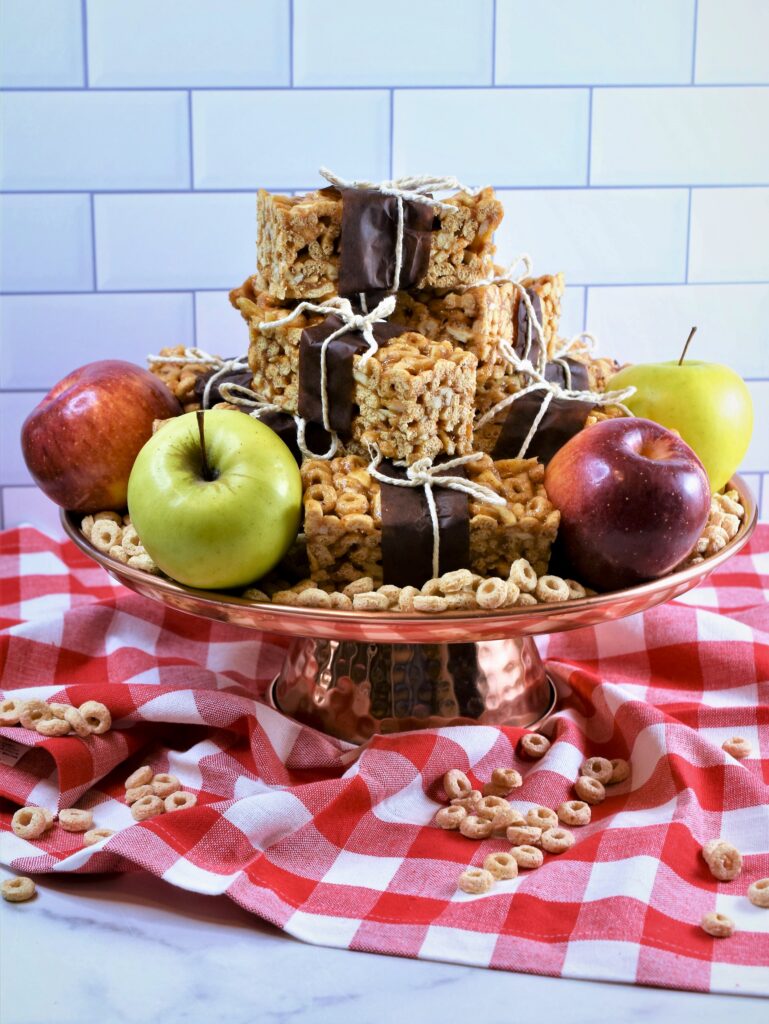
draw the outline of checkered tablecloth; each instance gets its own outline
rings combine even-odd
[[[184,889],[224,895],[303,940],[313,943],[527,972],[725,992],[769,994],[769,911],[752,907],[745,895],[749,882],[769,874],[769,526],[762,526],[750,546],[701,587],[675,602],[627,620],[553,637],[542,644],[563,701],[543,731],[555,742],[544,760],[531,763],[518,757],[519,729],[463,727],[376,738],[360,751],[289,721],[263,703],[264,687],[279,667],[285,644],[276,638],[169,611],[118,586],[73,547],[26,528],[1,534],[0,677],[4,693],[74,703],[96,698],[111,707],[115,728],[101,737],[46,739],[17,727],[0,729],[1,861],[22,873],[147,870]],[[526,777],[513,806],[556,805],[570,796],[581,759],[587,754],[629,758],[634,769],[629,782],[612,788],[571,850],[477,898],[457,892],[455,879],[465,866],[506,845],[502,839],[476,843],[430,824],[442,797],[440,779],[449,767],[462,767],[479,786],[497,765],[515,765]],[[200,800],[195,808],[135,824],[122,798],[126,775],[143,762],[176,775]],[[82,838],[57,828],[33,844],[8,831],[16,804],[92,807],[96,825],[117,830],[103,847],[82,848]],[[744,854],[743,875],[731,884],[713,880],[699,853],[702,843],[718,835],[733,841]],[[733,917],[738,930],[731,939],[712,939],[697,927],[703,913],[714,908]],[[722,741],[735,733],[751,740],[753,756],[739,763],[721,750]]]

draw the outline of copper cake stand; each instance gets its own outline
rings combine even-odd
[[[539,656],[533,636],[576,629],[626,617],[672,599],[694,588],[745,545],[757,523],[756,503],[745,482],[736,476],[730,485],[739,491],[746,513],[740,532],[718,553],[700,563],[644,585],[578,600],[495,611],[461,611],[436,615],[329,610],[254,603],[232,594],[193,589],[124,565],[95,548],[80,532],[77,514],[62,513],[63,526],[70,539],[120,583],[142,595],[186,613],[293,638],[282,670],[271,686],[271,701],[277,709],[301,722],[344,740],[360,744],[376,734],[471,723],[533,727],[545,720],[555,707],[556,693]]]

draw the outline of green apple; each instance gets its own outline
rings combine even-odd
[[[249,416],[230,410],[214,410],[203,413],[204,445],[195,412],[182,415],[162,426],[139,452],[128,481],[128,510],[144,547],[165,574],[187,585],[199,588],[223,589],[246,585],[262,577],[280,561],[296,537],[299,528],[302,497],[301,477],[291,451],[273,431]]]
[[[632,365],[620,370],[610,381],[608,387],[613,390],[635,385],[637,392],[624,402],[635,416],[652,420],[679,433],[703,463],[713,491],[720,490],[738,468],[748,449],[753,427],[753,408],[750,392],[741,377],[729,367],[718,364],[688,360]]]

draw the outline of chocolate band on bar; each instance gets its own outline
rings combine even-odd
[[[383,582],[399,586],[420,586],[433,577],[433,527],[423,487],[401,487],[381,484],[382,558]],[[468,566],[470,559],[468,494],[437,485],[433,490],[440,531],[439,574]],[[396,478],[406,478],[405,468],[396,466],[389,460],[383,460],[378,467],[381,474]],[[447,471],[447,475],[466,476],[463,465]],[[439,463],[446,456],[435,459]]]
[[[331,341],[326,350],[326,377],[328,417],[331,429],[342,436],[349,435],[353,413],[353,357],[366,351],[368,347],[360,331],[348,331]],[[327,337],[344,326],[344,321],[335,315],[329,315],[319,326],[303,329],[300,339],[298,384],[298,411],[300,416],[309,422],[320,424],[324,423],[321,393],[321,348]],[[383,322],[373,325],[374,340],[381,344],[404,333],[406,329],[401,325]]]
[[[235,371],[220,375],[210,389],[208,402],[209,408],[219,403],[226,401],[222,396],[219,389],[222,384],[234,384],[248,388],[252,388],[253,374],[249,371]],[[195,399],[202,404],[204,396],[206,385],[210,378],[219,372],[220,368],[213,366],[210,370],[197,376],[194,383],[193,392]],[[222,361],[224,362],[234,362],[234,357]]]
[[[528,310],[524,301],[519,301],[518,305],[516,330],[513,350],[521,359],[528,359],[535,368],[539,368],[540,362],[543,356],[542,349],[537,332],[532,323],[531,328],[531,344],[527,355],[526,349],[529,327],[529,319]],[[526,293],[529,298],[538,322],[542,324],[543,312],[540,297],[534,289],[526,289]]]
[[[584,427],[586,419],[594,404],[592,400],[583,401],[558,398],[553,396],[525,453],[525,457],[537,457],[543,464],[547,463],[564,444]],[[536,390],[511,403],[492,454],[494,460],[516,458],[548,393],[544,390]]]
[[[560,358],[546,364],[544,376],[547,381],[553,382],[563,389],[581,391],[590,390],[590,384],[588,370],[584,363],[568,358]],[[568,366],[568,374],[566,368]]]
[[[342,210],[338,291],[340,295],[348,297],[375,292],[390,293],[395,287],[396,246],[398,215],[397,197],[367,190],[353,189],[342,189]],[[404,289],[417,286],[427,273],[435,216],[432,206],[403,199],[404,226],[401,273],[397,288]]]

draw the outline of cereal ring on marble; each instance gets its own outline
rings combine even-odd
[[[520,595],[516,602],[516,607],[523,607],[534,606],[538,603],[536,599],[532,594],[523,592]]]
[[[476,599],[480,608],[488,610],[493,610],[503,606],[507,598],[507,591],[506,582],[498,577],[490,577],[482,581],[475,592]]]
[[[739,850],[731,844],[721,839],[716,839],[706,843],[702,850],[702,854],[713,876],[720,881],[731,881],[738,877],[742,869],[742,856]]]
[[[506,830],[506,837],[513,847],[527,845],[534,846],[539,845],[541,839],[542,829],[538,827],[527,825],[513,825]]]
[[[564,580],[568,588],[569,594],[568,600],[576,600],[584,598],[587,596],[587,592],[584,586],[574,580],[568,579]]]
[[[498,767],[492,770],[491,784],[508,792],[523,785],[523,779],[519,772],[513,768]]]
[[[550,853],[557,854],[563,853],[574,845],[575,839],[572,833],[565,829],[559,827],[543,830],[541,838],[541,845],[543,849]]]
[[[143,765],[136,769],[125,781],[125,786],[126,790],[143,785],[151,784],[154,774],[153,769],[147,765]]]
[[[443,612],[447,609],[446,598],[440,595],[430,595],[418,594],[413,597],[412,607],[414,611],[425,613],[438,613]]]
[[[29,806],[18,809],[14,814],[11,823],[12,830],[18,837],[29,840],[40,838],[47,830],[52,822],[52,816],[50,822],[43,809],[35,806]]]
[[[630,765],[628,761],[624,759],[619,758],[610,760],[612,767],[612,775],[605,785],[614,785],[619,784],[627,780],[630,776]]]
[[[741,759],[749,757],[752,752],[752,746],[748,740],[739,736],[733,736],[722,743],[722,749],[727,753],[737,759]]]
[[[511,564],[508,579],[516,584],[522,593],[531,593],[535,591],[537,584],[537,575],[528,560],[522,558],[516,560]]]
[[[542,850],[530,845],[520,845],[512,848],[510,852],[516,861],[519,868],[531,870],[540,867],[545,859]]]
[[[352,599],[345,594],[340,592],[332,592],[329,596],[330,606],[332,609],[343,610],[351,610],[353,606]]]
[[[386,597],[375,592],[371,592],[355,593],[352,597],[353,609],[357,611],[371,611],[376,612],[388,610],[389,603]]]
[[[93,811],[73,808],[60,810],[58,818],[59,824],[65,831],[72,832],[85,832],[90,830],[93,825]]]
[[[606,792],[602,783],[597,779],[587,776],[580,776],[576,781],[574,786],[577,796],[583,801],[591,805],[596,805],[601,803],[606,797]]]
[[[518,871],[518,865],[516,860],[510,852],[497,852],[488,855],[485,859],[482,867],[491,874],[496,880],[508,880],[517,877]]]
[[[89,846],[94,845],[111,836],[114,835],[114,830],[106,828],[99,828],[95,829],[91,829],[83,834],[83,846]]]
[[[718,938],[729,937],[734,933],[735,929],[733,920],[726,915],[718,912],[709,912],[702,916],[700,924],[703,931],[712,936]]]
[[[331,599],[329,594],[318,588],[311,587],[304,590],[298,595],[297,605],[302,607],[323,608],[331,608]]]
[[[469,812],[475,813],[475,809],[483,798],[481,791],[472,789],[464,796],[450,799],[450,804],[463,807]]]
[[[0,704],[0,727],[13,726],[19,724],[20,716],[24,703],[23,701],[14,699],[5,699]]]
[[[544,603],[555,603],[569,600],[570,594],[568,584],[561,578],[557,576],[548,574],[542,576],[538,579],[535,592],[538,600]]]
[[[36,889],[34,881],[27,877],[20,876],[13,878],[5,879],[0,886],[0,891],[3,899],[9,902],[24,902],[29,900],[35,895]]]
[[[459,830],[463,836],[473,839],[483,839],[487,838],[491,835],[493,828],[493,823],[491,819],[481,817],[475,814],[468,814],[460,821]]]
[[[579,773],[580,775],[596,779],[603,784],[607,783],[611,778],[613,771],[613,767],[612,762],[602,757],[592,757],[585,760],[581,766]]]
[[[369,593],[374,591],[374,580],[369,576],[365,576],[353,581],[345,586],[342,592],[352,599],[357,594]]]
[[[460,874],[457,884],[459,889],[465,893],[474,894],[479,894],[484,893],[490,890],[494,882],[494,877],[487,869],[473,868],[469,868]]]
[[[545,737],[536,733],[524,735],[521,740],[521,748],[527,756],[533,759],[537,759],[543,757],[549,750],[551,745],[550,741]]]
[[[91,700],[84,703],[78,709],[86,724],[90,732],[97,735],[101,735],[109,730],[112,724],[112,719],[110,711],[103,703]]]
[[[49,718],[44,718],[39,720],[36,725],[36,731],[41,735],[47,737],[60,737],[68,735],[70,731],[70,725],[66,720],[54,717]]]
[[[143,821],[158,815],[164,813],[165,809],[163,801],[160,796],[155,795],[142,797],[131,806],[131,814],[136,821]]]
[[[38,700],[28,700],[21,703],[19,711],[19,724],[23,727],[30,730],[35,731],[38,722],[45,719],[49,719],[54,717],[53,713],[46,702]]]
[[[460,569],[445,573],[440,577],[439,581],[441,592],[445,595],[461,593],[461,591],[471,589],[473,582],[473,573],[467,569]]]
[[[464,798],[470,794],[473,788],[467,775],[459,769],[451,769],[443,776],[443,787],[445,792],[449,799]]]
[[[120,544],[122,533],[122,527],[112,519],[102,518],[95,519],[95,521],[91,530],[90,540],[94,547],[107,554],[111,548]]]
[[[126,790],[125,797],[126,804],[131,805],[144,797],[155,795],[151,784],[143,784],[143,785],[132,787]]]
[[[557,810],[557,815],[560,821],[566,824],[574,826],[581,826],[589,824],[591,819],[591,808],[586,802],[578,800],[572,800],[562,803]]]
[[[161,773],[154,776],[151,784],[153,793],[160,798],[164,799],[174,793],[178,792],[181,788],[181,783],[177,776],[165,773]]]
[[[526,819],[528,824],[533,827],[538,827],[543,830],[547,828],[554,828],[558,826],[558,817],[555,811],[549,808],[542,806],[536,806],[529,809],[526,815]]]
[[[455,830],[459,828],[461,822],[467,815],[467,810],[461,806],[457,805],[453,805],[446,807],[442,807],[436,814],[434,818],[435,823],[441,828],[447,830]]]
[[[190,808],[195,806],[197,802],[197,796],[192,793],[184,791],[185,792],[175,792],[165,798],[164,803],[165,811],[169,813]]]
[[[765,908],[769,908],[769,878],[763,878],[752,883],[747,890],[747,895],[750,902],[757,907]]]

